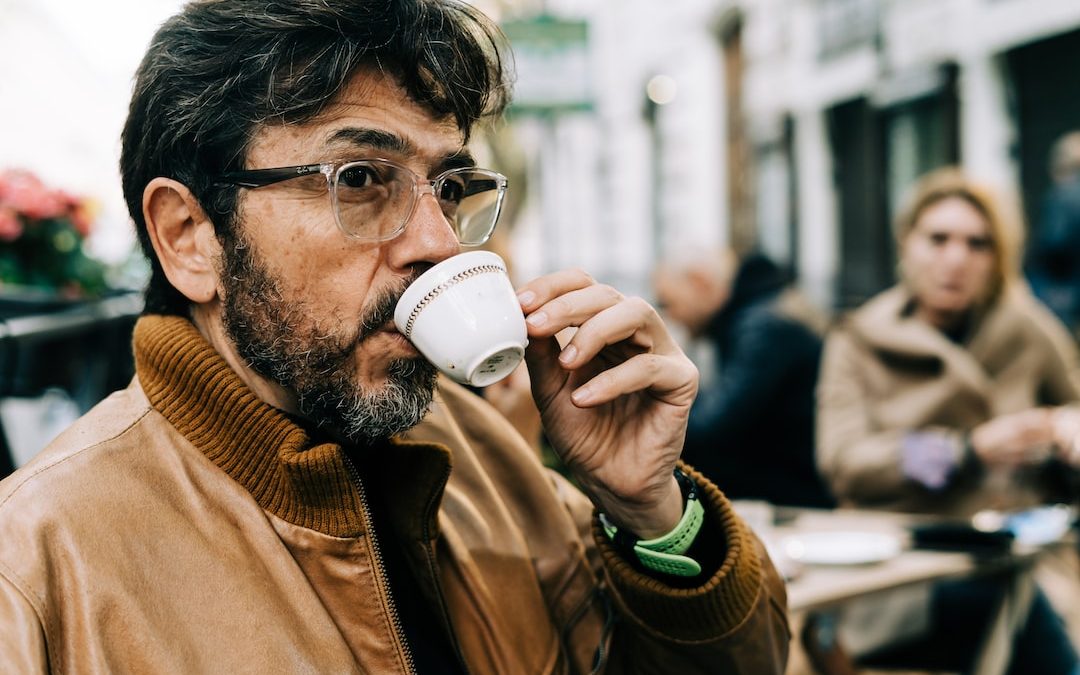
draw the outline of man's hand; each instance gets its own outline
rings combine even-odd
[[[598,507],[613,521],[646,539],[663,535],[675,527],[682,515],[682,498],[672,472],[683,446],[689,411],[698,387],[698,371],[675,342],[654,308],[639,298],[626,298],[609,286],[598,284],[582,271],[562,271],[542,277],[520,288],[518,295],[527,320],[530,345],[526,353],[533,391],[549,441]],[[572,326],[578,328],[562,349],[554,335]]]

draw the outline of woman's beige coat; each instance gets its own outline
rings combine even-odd
[[[1064,329],[1024,288],[1014,287],[979,317],[966,342],[960,345],[912,315],[913,303],[910,294],[899,285],[881,294],[853,313],[826,341],[818,393],[817,462],[841,503],[866,507],[967,516],[982,508],[1016,508],[1075,495],[1069,488],[1076,472],[1056,462],[1005,474],[985,470],[972,461],[964,462],[941,491],[933,491],[906,477],[901,468],[901,445],[906,434],[917,431],[940,433],[953,440],[960,461],[965,432],[995,416],[1043,405],[1059,405],[1080,400],[1077,348]]]

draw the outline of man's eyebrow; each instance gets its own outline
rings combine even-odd
[[[415,149],[412,143],[398,135],[382,130],[376,129],[347,127],[336,131],[327,139],[326,146],[341,145],[363,146],[368,148],[390,152],[401,155],[409,155],[414,153]]]
[[[466,148],[459,151],[448,155],[438,162],[438,169],[442,171],[458,168],[471,167],[475,167],[477,163],[473,155]]]
[[[336,131],[326,141],[326,146],[344,145],[408,156],[417,154],[416,146],[408,140],[395,134],[379,129],[347,127]],[[476,161],[473,155],[466,149],[462,148],[454,152],[449,153],[437,160],[436,166],[440,172],[451,169],[476,166]]]

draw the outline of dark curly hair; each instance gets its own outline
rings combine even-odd
[[[143,188],[156,176],[171,177],[187,186],[212,218],[218,238],[224,243],[232,240],[237,206],[237,188],[214,185],[215,175],[243,168],[249,144],[261,126],[271,122],[299,124],[314,118],[343,89],[360,66],[374,66],[395,79],[417,103],[438,118],[453,119],[466,138],[479,119],[501,113],[509,101],[511,72],[505,40],[497,27],[477,9],[455,0],[196,0],[162,25],[155,35],[138,70],[123,136],[120,165],[125,199],[143,251],[151,263],[151,275],[146,292],[145,313],[188,314],[189,301],[169,283],[151,245],[142,211]]]

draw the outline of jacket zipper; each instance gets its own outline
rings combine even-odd
[[[425,557],[430,575],[436,590],[440,612],[449,634],[451,644],[464,674],[468,675],[470,671],[463,655],[451,621],[449,611],[442,591],[441,582],[439,578],[432,542],[433,538],[428,526],[431,520],[431,512],[434,502],[433,497],[425,507],[423,532]],[[452,471],[447,467],[442,482],[442,486],[444,489]],[[441,490],[437,490],[432,494],[440,494]]]
[[[348,454],[343,451],[342,456],[345,464],[357,490],[375,564],[374,568],[377,582],[386,590],[387,609],[397,643],[400,647],[399,652],[405,664],[407,672],[413,675],[417,673],[412,652],[406,638],[402,622],[396,607],[388,581],[380,546],[373,527],[373,518],[360,475]]]

